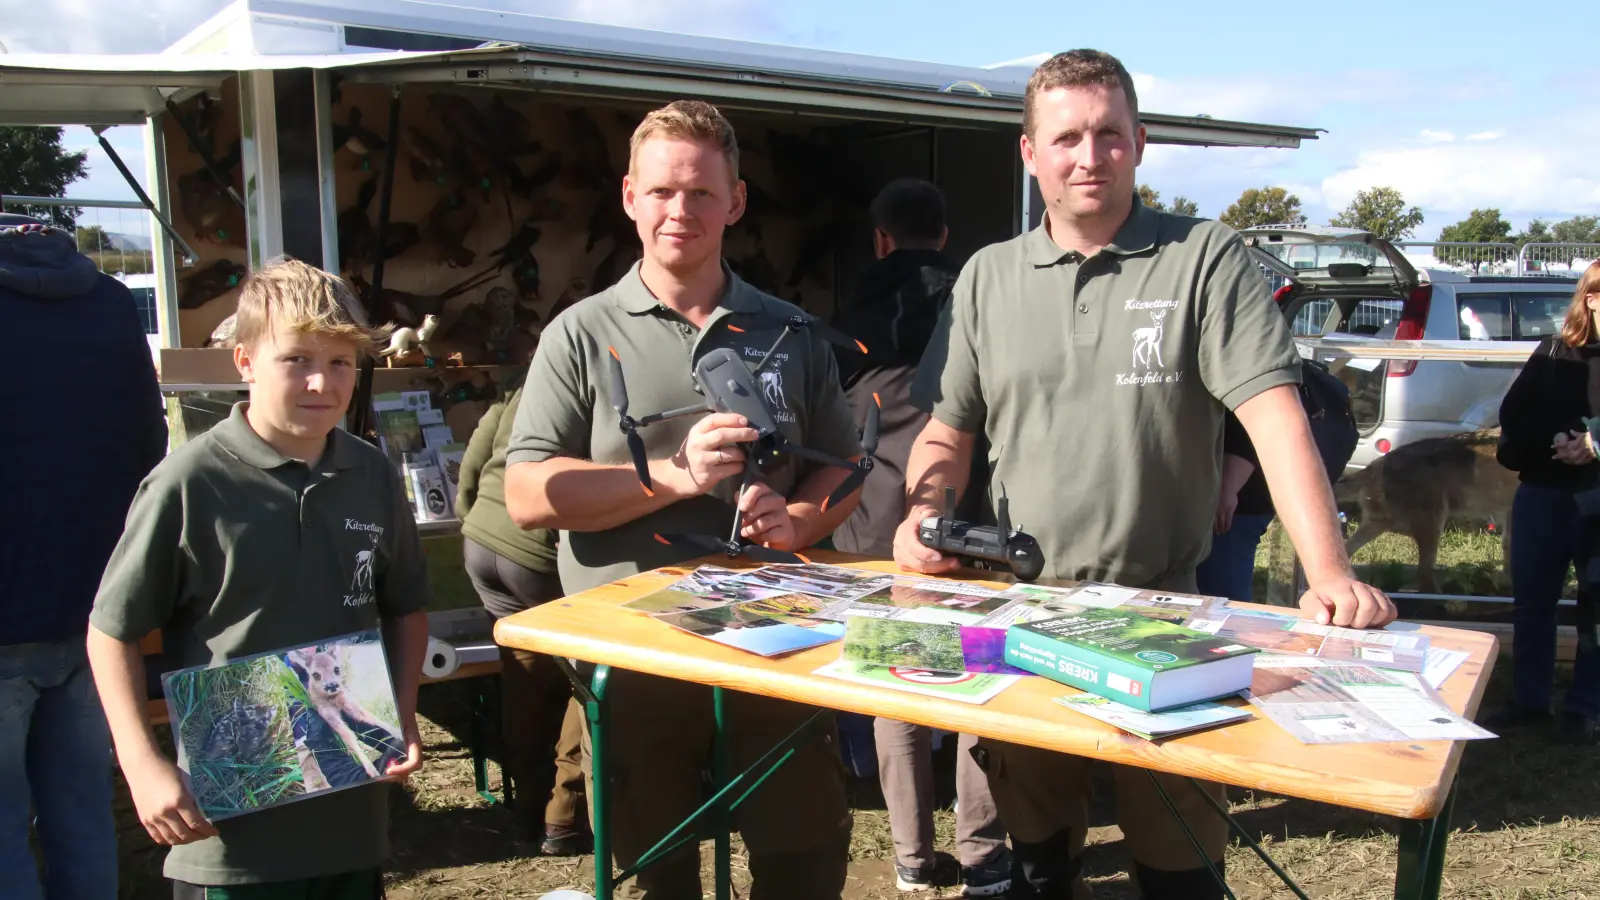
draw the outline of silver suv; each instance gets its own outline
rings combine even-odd
[[[1546,276],[1475,275],[1444,269],[1415,269],[1399,249],[1366,231],[1318,226],[1267,226],[1241,231],[1242,238],[1279,287],[1274,295],[1300,341],[1327,336],[1381,340],[1479,340],[1536,342],[1560,330],[1577,279]],[[1498,427],[1498,407],[1521,365],[1501,362],[1351,360],[1334,369],[1350,389],[1353,412],[1362,437],[1345,471],[1351,475],[1396,448],[1424,439]]]

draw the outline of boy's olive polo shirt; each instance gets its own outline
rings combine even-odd
[[[227,420],[169,454],[141,484],[98,592],[90,623],[113,638],[134,643],[156,628],[163,632],[165,670],[220,664],[231,659],[300,646],[380,625],[381,620],[425,609],[432,597],[414,519],[397,474],[384,453],[337,428],[321,460],[311,466],[283,457],[253,431],[244,417],[249,403],[238,403]],[[348,789],[215,823],[221,836],[171,848],[163,872],[168,878],[198,884],[230,884],[307,878],[381,865],[387,857],[387,783]]]
[[[715,348],[733,348],[753,367],[780,336],[785,322],[802,311],[743,282],[724,262],[725,294],[702,331],[659,302],[642,281],[637,263],[618,284],[575,305],[553,319],[544,330],[529,371],[507,451],[507,467],[564,456],[606,464],[631,464],[631,457],[609,398],[609,348],[615,348],[621,360],[632,418],[706,403],[691,374],[700,356]],[[727,538],[734,520],[736,494],[742,479],[735,475],[718,484],[709,494],[678,502],[606,532],[562,532],[557,564],[564,588],[570,594],[698,555],[657,541],[654,533],[703,533]],[[858,429],[840,385],[830,344],[806,328],[786,337],[773,362],[762,374],[762,384],[786,438],[845,460],[861,454]],[[705,413],[648,425],[638,430],[650,459],[671,457]],[[787,458],[763,480],[784,497],[816,466]]]
[[[1271,300],[1265,280],[1233,230],[1215,222],[1162,213],[1136,203],[1111,244],[1087,259],[1054,243],[1046,226],[977,252],[965,266],[919,371],[913,401],[952,428],[989,437],[994,497],[1004,487],[1012,525],[1037,537],[1045,556],[1044,577],[1150,586],[1192,571],[1209,553],[1219,482],[1223,413],[1272,386],[1299,383],[1299,359],[1283,317]]]

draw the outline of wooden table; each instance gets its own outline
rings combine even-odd
[[[773,696],[819,707],[897,720],[1403,818],[1395,896],[1401,900],[1438,897],[1456,773],[1465,741],[1306,745],[1264,717],[1204,732],[1152,743],[1061,707],[1051,699],[1077,690],[1041,677],[1025,677],[984,704],[976,705],[847,682],[810,673],[840,657],[838,642],[770,660],[687,634],[621,605],[664,587],[701,563],[738,568],[757,567],[716,556],[627,578],[499,620],[494,631],[497,643],[599,665],[587,686],[569,669],[585,705],[595,753],[595,856],[597,897],[608,900],[613,886],[636,873],[642,864],[612,876],[603,784],[605,722],[604,681],[611,666],[714,686],[720,703],[721,689]],[[1467,651],[1470,656],[1439,689],[1450,708],[1470,718],[1477,712],[1498,650],[1493,634],[1422,625],[1433,646]],[[814,561],[898,573],[895,563],[824,551],[806,551]],[[761,762],[736,778],[717,772],[718,802],[762,777]],[[694,836],[687,822],[641,861],[645,866]],[[1006,584],[992,572],[960,571],[943,577],[995,586]],[[1231,607],[1299,613],[1287,608],[1235,603]],[[723,862],[719,859],[717,897],[726,897]],[[798,733],[768,756],[780,756],[802,736]],[[726,833],[718,833],[718,852],[726,852]],[[721,813],[708,807],[696,815]]]

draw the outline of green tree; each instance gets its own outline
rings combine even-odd
[[[1196,216],[1198,211],[1197,204],[1182,195],[1176,196],[1170,206],[1160,201],[1160,193],[1147,184],[1140,184],[1137,188],[1137,194],[1142,204],[1155,210],[1168,212],[1182,216]]]
[[[1600,216],[1575,216],[1574,217],[1555,224],[1551,229],[1551,240],[1556,242],[1573,243],[1593,243],[1600,242]]]
[[[1226,209],[1219,218],[1221,222],[1237,230],[1258,226],[1282,224],[1296,225],[1306,223],[1306,218],[1301,211],[1301,202],[1298,196],[1288,193],[1282,186],[1246,189],[1237,201]]]
[[[76,234],[77,245],[79,250],[86,254],[98,253],[114,250],[113,242],[100,225],[86,225],[78,228]]]
[[[1444,227],[1437,239],[1441,242],[1488,243],[1505,243],[1511,241],[1512,226],[1502,218],[1498,208],[1474,209],[1466,219]],[[1486,254],[1481,250],[1468,247],[1436,247],[1434,255],[1440,262],[1455,265],[1471,265],[1475,272],[1495,254]]]
[[[1349,205],[1329,222],[1334,226],[1365,230],[1387,241],[1398,241],[1410,236],[1424,220],[1424,215],[1417,206],[1407,207],[1400,191],[1389,187],[1375,187],[1369,190],[1358,192]]]
[[[56,127],[0,126],[0,195],[59,197],[63,195],[67,186],[87,175],[86,152],[69,153],[62,145],[63,129]],[[71,207],[7,207],[11,211],[33,216],[65,229],[71,229],[82,209]]]

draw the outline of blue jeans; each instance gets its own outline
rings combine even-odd
[[[113,814],[113,761],[109,731],[88,664],[84,637],[62,641],[0,646],[0,894],[19,900],[95,900],[118,896],[117,847]],[[30,821],[34,824],[44,863],[44,883],[40,885],[29,841]]]
[[[1572,491],[1520,484],[1513,501],[1510,564],[1514,598],[1513,623],[1513,691],[1517,705],[1536,710],[1550,709],[1556,656],[1557,606],[1566,578],[1578,552],[1580,523]],[[1590,716],[1600,716],[1600,653],[1579,651],[1575,663],[1573,680],[1563,707],[1566,712]]]
[[[1196,582],[1200,593],[1213,596],[1219,596],[1242,602],[1251,602],[1255,559],[1258,543],[1275,516],[1268,514],[1235,515],[1230,530],[1220,535],[1213,535],[1209,556],[1196,568]]]

